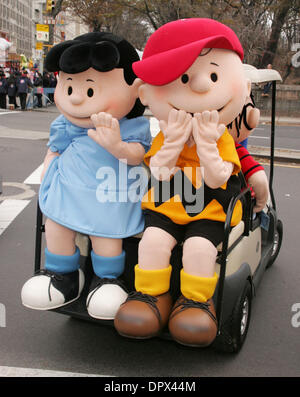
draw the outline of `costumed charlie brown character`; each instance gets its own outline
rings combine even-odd
[[[150,150],[144,158],[150,168],[154,183],[143,199],[146,228],[139,246],[139,259],[135,269],[135,292],[131,294],[116,314],[114,322],[117,331],[124,336],[134,338],[149,338],[156,335],[168,324],[171,337],[181,344],[195,346],[208,346],[214,339],[217,332],[217,322],[212,298],[218,279],[215,269],[217,251],[216,247],[223,239],[226,214],[230,199],[241,190],[237,174],[240,170],[240,164],[233,139],[225,128],[240,112],[250,91],[250,82],[245,77],[242,63],[243,49],[235,33],[228,27],[212,19],[192,18],[167,23],[152,34],[146,45],[142,60],[133,64],[134,73],[145,83],[138,90],[143,105],[148,105],[153,114],[160,122],[161,132],[155,137]],[[180,280],[181,295],[173,306],[169,291],[171,271],[170,256],[175,244],[183,242],[182,270]],[[196,193],[195,208],[189,204],[181,187],[191,185]],[[241,202],[237,203],[233,214],[231,227],[238,224],[242,215]],[[161,199],[159,189],[167,184],[171,193],[167,199]]]
[[[48,145],[49,149],[45,158],[43,176],[39,194],[40,209],[47,218],[45,226],[47,248],[45,250],[45,268],[26,282],[22,290],[22,303],[29,308],[44,310],[60,307],[78,298],[84,285],[84,276],[79,266],[80,251],[75,245],[76,231],[90,236],[92,246],[91,258],[95,275],[87,300],[87,311],[93,318],[112,319],[120,305],[128,296],[119,279],[124,270],[125,256],[122,246],[122,239],[143,231],[144,223],[140,201],[124,200],[124,193],[128,194],[134,180],[128,178],[126,187],[117,180],[121,160],[125,177],[134,166],[141,164],[145,153],[150,147],[151,139],[149,121],[143,117],[144,107],[138,98],[138,87],[140,82],[132,71],[132,63],[140,59],[133,46],[124,39],[107,32],[92,32],[59,44],[52,48],[46,58],[45,65],[48,71],[59,71],[58,83],[55,92],[55,104],[62,114],[51,124],[50,137]],[[108,186],[105,182],[107,167],[115,173],[117,186]],[[105,200],[107,189],[110,196],[116,199]],[[123,186],[124,191],[118,192],[118,186]],[[118,199],[118,193],[122,194],[123,200]]]
[[[253,97],[252,99],[252,94],[246,98],[246,102],[241,113],[237,116],[233,122],[227,125],[228,130],[235,142],[237,151],[241,164],[241,169],[246,181],[251,188],[252,194],[255,199],[255,204],[253,210],[257,213],[263,210],[269,198],[269,185],[267,176],[262,165],[255,160],[250,154],[247,149],[247,139],[254,129],[258,126],[260,115],[259,109],[255,107]]]

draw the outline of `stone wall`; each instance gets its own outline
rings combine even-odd
[[[285,85],[277,83],[276,88],[276,115],[280,116],[289,117],[300,117],[300,85]],[[270,89],[268,97],[262,96],[263,90],[263,85],[252,85],[252,91],[254,95],[255,103],[256,107],[260,109],[262,116],[270,115],[272,94]]]

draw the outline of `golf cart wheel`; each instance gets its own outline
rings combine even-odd
[[[216,350],[229,353],[237,353],[241,348],[246,338],[247,333],[250,322],[252,299],[252,291],[250,282],[247,280],[243,290],[234,307],[230,317],[224,324],[221,328],[221,332],[217,337],[214,344]]]
[[[283,226],[281,220],[278,220],[277,223],[275,232],[274,237],[272,251],[271,256],[266,267],[267,268],[271,267],[275,261],[279,253],[281,247],[283,234]]]

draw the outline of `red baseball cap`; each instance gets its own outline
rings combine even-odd
[[[162,26],[151,35],[145,47],[142,60],[133,63],[133,70],[138,77],[145,82],[152,85],[165,85],[175,80],[191,66],[204,48],[215,48],[228,49],[237,53],[242,61],[243,59],[243,49],[238,38],[232,29],[225,25],[212,19],[204,18],[190,18],[170,22]]]

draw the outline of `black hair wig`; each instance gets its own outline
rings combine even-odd
[[[139,56],[133,46],[123,38],[108,32],[93,32],[81,35],[72,40],[65,41],[54,46],[48,53],[45,60],[45,69],[50,72],[61,71],[71,74],[74,74],[86,71],[91,67],[98,71],[105,72],[118,68],[123,68],[124,78],[127,84],[130,86],[137,77],[132,70],[132,63],[139,60]],[[127,116],[128,119],[140,116],[144,113],[145,108],[141,103],[139,99],[137,99],[133,108]]]

